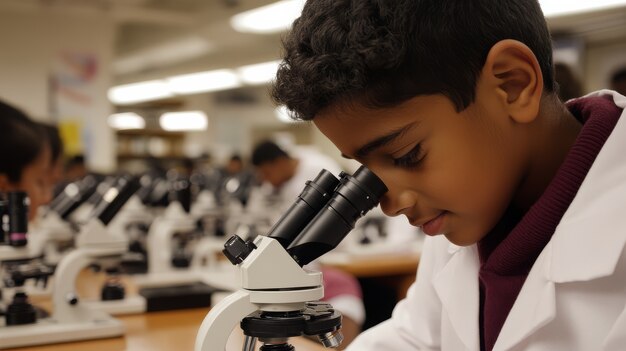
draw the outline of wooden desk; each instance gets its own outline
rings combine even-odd
[[[147,313],[143,314],[123,316],[117,316],[125,325],[127,334],[123,337],[95,340],[31,347],[7,349],[9,351],[193,351],[196,335],[201,323],[208,312],[207,308],[194,309]],[[77,288],[82,297],[92,297],[98,295],[100,286],[104,278],[102,274],[94,274],[88,271],[83,271],[77,283]],[[303,338],[293,338],[289,341],[299,351],[315,351],[328,350],[314,342]],[[243,343],[243,334],[235,332],[230,338],[226,351],[241,351]],[[39,306],[50,309],[50,301],[39,300],[34,302]],[[137,291],[130,286],[130,291]]]
[[[119,317],[124,323],[126,327],[126,333],[125,337],[76,342],[24,348],[11,349],[8,351],[193,351],[196,335],[199,327],[207,312],[207,309],[191,309],[184,310],[161,312],[154,312],[145,314]],[[293,338],[289,340],[298,351],[315,351],[328,350],[313,342],[302,338]],[[243,343],[243,336],[234,334],[229,340],[226,351],[241,351]]]
[[[126,325],[126,333],[124,337],[12,349],[6,351],[178,351],[193,350],[197,331],[209,309],[203,308],[185,310],[158,312],[117,317]],[[374,278],[394,281],[404,293],[415,277],[415,273],[419,260],[419,255],[415,254],[378,255],[374,257],[355,259],[348,262],[336,262],[328,265],[350,272],[359,278]],[[85,270],[81,274],[77,283],[77,289],[82,297],[94,297],[99,295],[100,288],[104,280],[103,274],[95,274]],[[293,338],[289,340],[298,351],[318,351],[327,350],[320,345],[304,338]],[[241,351],[243,337],[239,334],[235,334],[229,340],[227,351]],[[45,300],[33,300],[37,305],[50,309],[50,302]],[[131,294],[136,292],[136,288],[127,283],[127,289]]]

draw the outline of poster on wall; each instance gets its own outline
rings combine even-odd
[[[90,152],[90,147],[92,138],[89,133],[90,128],[86,125],[91,119],[89,115],[94,113],[95,103],[97,96],[96,80],[99,67],[98,60],[95,54],[87,52],[73,51],[62,51],[55,60],[50,77],[50,114],[55,120],[58,125],[65,147],[65,153],[69,156],[81,154],[88,156]]]

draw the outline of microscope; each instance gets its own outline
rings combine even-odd
[[[170,203],[162,215],[157,217],[151,225],[148,233],[147,244],[148,270],[147,274],[132,275],[132,282],[140,289],[138,298],[144,300],[145,312],[209,306],[212,293],[215,289],[202,282],[201,274],[190,268],[195,245],[199,240],[199,236],[196,219],[190,215],[191,197],[190,180],[186,177],[171,177],[169,181]]]
[[[151,285],[147,281],[152,279],[160,281],[164,279],[162,274],[174,272],[189,265],[184,263],[182,255],[177,257],[177,249],[181,249],[181,241],[185,239],[187,235],[194,232],[196,228],[196,223],[189,214],[191,202],[190,185],[187,179],[182,178],[170,181],[170,203],[163,214],[157,217],[152,224],[148,233],[147,243],[148,255],[148,277],[137,277],[138,283],[146,281],[146,285]]]
[[[0,348],[17,347],[120,336],[124,331],[122,324],[105,313],[88,307],[75,292],[75,282],[81,270],[91,264],[95,263],[105,266],[113,266],[117,264],[121,256],[128,248],[128,239],[121,233],[113,233],[107,230],[106,226],[115,216],[119,210],[139,187],[134,179],[122,177],[117,179],[114,186],[109,188],[103,195],[102,200],[94,209],[93,216],[81,229],[76,239],[76,249],[63,257],[56,269],[53,290],[53,313],[51,317],[37,320],[32,318],[20,319],[18,323],[7,324],[0,329]],[[22,307],[27,303],[24,294],[15,294],[14,303]]]
[[[127,294],[125,285],[121,278],[122,274],[132,274],[145,271],[146,259],[144,244],[146,234],[153,216],[135,192],[127,201],[115,217],[107,226],[106,231],[127,237],[128,247],[120,257],[119,264],[101,267],[106,274],[106,279],[101,291],[101,300],[84,301],[85,305],[90,309],[101,311],[114,316],[142,313],[146,312],[146,301],[142,296]]]
[[[232,263],[238,265],[241,276],[241,288],[214,306],[205,318],[197,334],[195,345],[195,351],[209,351],[224,350],[231,331],[239,323],[246,337],[243,351],[253,351],[258,340],[262,342],[261,351],[294,351],[294,347],[288,343],[288,338],[302,335],[317,336],[325,347],[338,347],[344,337],[340,333],[341,315],[328,304],[317,302],[324,296],[321,272],[307,272],[302,267],[336,247],[354,226],[356,220],[375,207],[387,189],[380,179],[365,167],[361,167],[352,176],[342,172],[339,180],[323,169],[314,180],[307,182],[305,188],[288,210],[270,230],[267,236],[258,236],[252,241],[245,241],[237,236],[231,237],[224,246],[224,253]]]
[[[0,248],[0,260],[9,261],[12,257],[17,260],[4,264],[7,277],[5,286],[12,289],[5,289],[3,297],[10,300],[16,287],[30,296],[48,296],[52,293],[48,278],[54,270],[64,253],[73,247],[74,235],[77,231],[76,226],[69,222],[68,217],[95,189],[96,183],[94,177],[87,177],[80,181],[68,184],[60,194],[49,204],[47,213],[33,225],[27,223],[23,224],[28,227],[28,237],[22,249],[17,251],[15,247],[7,246]],[[9,194],[9,199],[17,194],[18,193]],[[26,197],[25,192],[21,196]],[[11,207],[16,208],[14,203]]]
[[[29,244],[42,246],[43,258],[46,264],[55,265],[59,263],[66,249],[73,246],[74,237],[79,228],[76,224],[71,222],[70,217],[82,204],[86,202],[95,191],[98,184],[97,177],[89,175],[82,179],[68,184],[64,187],[62,192],[54,198],[48,206],[48,210],[43,217],[29,233]]]
[[[148,268],[146,244],[148,232],[155,217],[150,207],[148,207],[149,197],[154,186],[154,182],[151,175],[147,174],[139,177],[140,188],[128,201],[108,227],[113,232],[125,233],[129,239],[129,250],[123,259],[122,264],[125,273],[132,274],[145,274]]]
[[[69,221],[76,224],[81,225],[90,220],[95,209],[95,208],[102,200],[107,191],[116,185],[119,177],[113,176],[108,176],[99,182],[98,180],[94,191],[92,191],[90,196],[72,211],[68,218]]]
[[[0,194],[0,287],[2,298],[10,301],[13,297],[15,290],[23,290],[23,286],[27,280],[33,279],[39,282],[44,281],[44,286],[51,273],[51,269],[41,264],[31,263],[38,259],[42,253],[41,245],[33,245],[28,239],[28,218],[29,200],[25,192],[18,191],[7,193],[5,199],[4,194]]]

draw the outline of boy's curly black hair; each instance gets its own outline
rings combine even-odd
[[[551,39],[538,0],[308,0],[300,18],[294,22],[292,30],[283,41],[285,54],[272,89],[272,97],[276,103],[285,105],[296,119],[312,120],[320,110],[336,102],[356,102],[372,108],[395,106],[417,95],[443,94],[450,98],[460,112],[474,101],[476,82],[490,48],[500,40],[514,39],[526,44],[535,54],[541,67],[546,92],[554,91]]]

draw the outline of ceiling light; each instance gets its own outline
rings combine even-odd
[[[213,49],[213,45],[209,43],[206,39],[198,36],[190,36],[181,38],[153,46],[122,57],[115,60],[112,65],[114,73],[118,75],[122,75],[161,67],[171,65],[199,57],[208,53]]]
[[[279,60],[245,66],[238,68],[237,71],[242,82],[250,85],[265,84],[270,82],[277,77],[276,75],[280,62],[282,61]]]
[[[553,17],[572,14],[595,11],[617,7],[624,6],[626,5],[626,0],[596,0],[592,1],[586,0],[570,0],[566,2],[558,0],[539,0],[540,4],[545,17]]]
[[[205,113],[201,111],[187,111],[183,112],[168,112],[160,116],[159,121],[161,128],[167,131],[191,131],[206,130],[208,126],[208,119]]]
[[[142,117],[135,113],[129,112],[125,113],[119,113],[108,116],[108,123],[110,127],[121,130],[126,129],[141,129],[145,128],[145,121]]]
[[[232,27],[239,32],[260,33],[273,33],[282,31],[290,28],[294,20],[299,17],[304,6],[305,0],[283,0],[275,3],[240,13],[232,17],[230,21]]]
[[[214,91],[223,90],[239,87],[241,83],[238,76],[234,71],[226,69],[210,71],[181,75],[170,77],[166,79],[168,86],[174,93],[181,94],[189,94]]]
[[[109,89],[108,93],[108,97],[110,101],[116,104],[121,105],[136,103],[140,102],[160,99],[170,97],[173,95],[165,81],[161,80],[155,80],[151,81],[148,81],[117,86]]]

